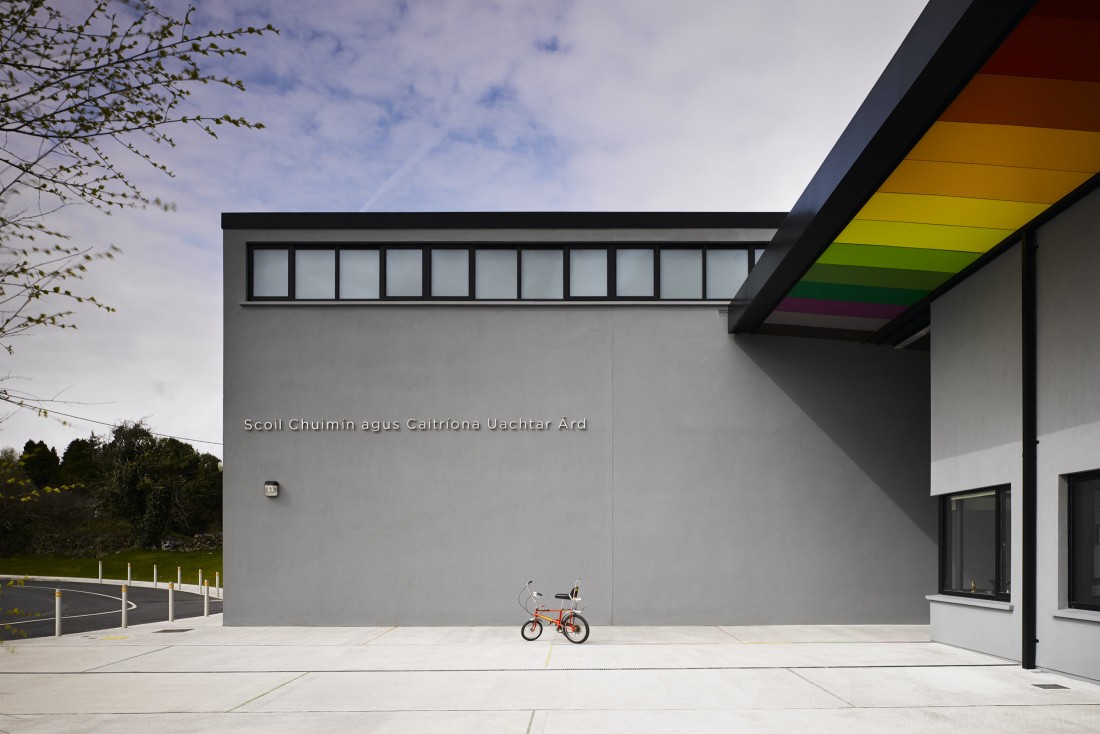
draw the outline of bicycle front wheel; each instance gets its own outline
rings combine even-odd
[[[524,623],[521,628],[521,634],[523,638],[528,641],[536,640],[541,634],[543,630],[543,627],[540,621],[536,619],[531,619]]]
[[[565,636],[570,642],[578,644],[585,642],[588,638],[590,630],[589,626],[585,618],[577,613],[571,613],[566,615],[562,622],[562,630]]]

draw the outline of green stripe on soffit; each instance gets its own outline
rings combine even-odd
[[[959,272],[980,257],[982,253],[976,253],[951,250],[939,250],[924,248],[911,248],[891,246],[861,245],[834,243],[816,261],[821,264],[858,266],[944,272],[953,274]]]
[[[929,290],[917,290],[843,284],[811,282],[802,281],[796,284],[789,293],[789,297],[833,301],[839,301],[901,305],[909,306],[917,302],[930,292]]]
[[[914,270],[841,265],[833,265],[817,263],[812,266],[803,277],[802,282],[829,283],[931,291],[943,284],[952,276],[952,272]]]

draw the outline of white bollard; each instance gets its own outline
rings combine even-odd
[[[181,567],[177,566],[177,579],[176,586],[182,589],[182,572]]]
[[[62,601],[62,593],[60,589],[55,589],[55,636],[59,638],[62,634],[62,615],[61,611]]]
[[[221,593],[220,576],[220,572],[216,572],[215,579],[215,593],[218,599],[222,599]]]
[[[171,622],[175,621],[174,608],[174,587],[172,582],[168,582],[168,621]]]
[[[100,560],[98,564],[98,571],[99,583],[103,583],[103,562]]]
[[[208,581],[203,584],[203,617],[209,617],[209,583]]]
[[[121,590],[122,607],[121,616],[121,628],[128,628],[127,611],[127,585],[122,585]]]
[[[129,561],[127,564],[127,584],[132,586],[132,565]]]
[[[153,569],[153,587],[157,589],[157,566],[158,565],[154,564]]]
[[[198,584],[197,589],[201,589],[203,585],[203,573],[201,569],[199,569],[198,574]]]

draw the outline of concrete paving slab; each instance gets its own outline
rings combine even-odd
[[[517,627],[484,628],[222,628],[220,615],[70,636],[9,642],[0,651],[0,732],[89,731],[203,731],[530,732],[660,732],[797,731],[854,734],[865,732],[1100,732],[1100,685],[1048,673],[1026,672],[1000,659],[920,640],[917,628],[780,627],[594,628],[591,642],[577,646],[549,633],[533,644],[520,639]],[[1032,683],[1062,684],[1063,690],[1041,690]]]
[[[420,732],[435,734],[524,734],[533,717],[531,711],[480,712],[450,712],[329,712],[258,714],[227,713],[182,714],[83,715],[45,716],[14,720],[0,719],[0,729],[15,734],[85,734],[90,731],[124,734],[155,732],[159,734],[193,734],[197,732],[233,732],[237,734],[299,734],[303,732],[353,732],[365,734],[405,734]]]
[[[970,734],[1075,734],[1100,731],[1100,709],[1077,706],[1028,707],[985,706],[958,708],[931,708],[795,710],[701,711],[549,711],[543,729],[532,728],[529,734],[576,734],[580,732],[599,732],[603,734],[646,734],[650,732],[689,732],[693,734],[728,734],[732,732],[751,732],[755,734],[790,734],[794,732],[812,732],[818,734],[916,734],[959,732]]]
[[[528,643],[519,635],[522,619],[518,619],[514,627],[484,626],[460,627],[401,627],[393,628],[385,634],[372,641],[371,645],[422,645],[503,644],[521,646]]]
[[[84,646],[6,646],[0,653],[0,673],[63,673],[87,671],[166,648],[165,646],[130,646],[124,647]]]
[[[981,668],[965,667],[930,668],[858,668],[802,669],[794,672],[856,707],[913,706],[1051,705],[1082,704],[1100,705],[1100,686],[1051,674],[1024,670],[1015,666]],[[1056,683],[1066,688],[1046,691],[1034,686],[1041,683]]]
[[[592,626],[589,640],[584,645],[655,644],[736,644],[740,641],[719,627],[711,626],[656,627],[652,626]],[[518,637],[519,631],[518,623],[515,630]],[[551,631],[545,630],[544,636]]]
[[[574,671],[362,673],[311,673],[241,707],[241,711],[375,711],[430,710],[478,711],[525,709],[621,709],[626,710],[671,709],[805,708],[825,708],[847,706],[842,701],[787,670],[666,671]]]
[[[784,667],[880,666],[978,665],[1012,665],[1005,661],[982,654],[936,643],[855,643],[844,646],[843,661],[838,660],[838,649],[835,643],[696,645],[689,644],[660,646],[628,645],[600,647],[556,645],[549,666],[559,668],[732,667],[742,668],[763,667],[779,668]]]
[[[294,680],[301,673],[173,674],[106,674],[90,673],[59,675],[27,674],[10,674],[0,677],[0,710],[9,715],[36,714],[194,712],[229,711]]]
[[[551,646],[476,645],[327,646],[306,645],[288,646],[222,645],[177,647],[126,660],[101,668],[98,672],[168,672],[303,671],[318,672],[341,671],[462,670],[543,669]]]
[[[930,640],[930,629],[928,625],[754,625],[752,626],[723,626],[719,628],[739,641],[747,643],[763,643],[776,642],[790,643],[869,642],[926,642]]]

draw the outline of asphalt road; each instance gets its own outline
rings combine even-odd
[[[2,638],[52,636],[55,632],[55,589],[62,591],[62,634],[69,634],[121,627],[121,586],[111,584],[28,580],[24,585],[3,585],[0,590],[0,627],[8,626],[0,634]],[[129,586],[127,594],[128,609],[127,622],[132,625],[168,620],[168,589]],[[175,619],[200,616],[204,613],[202,595],[177,591],[173,594]],[[221,613],[221,600],[210,597],[210,614]]]

